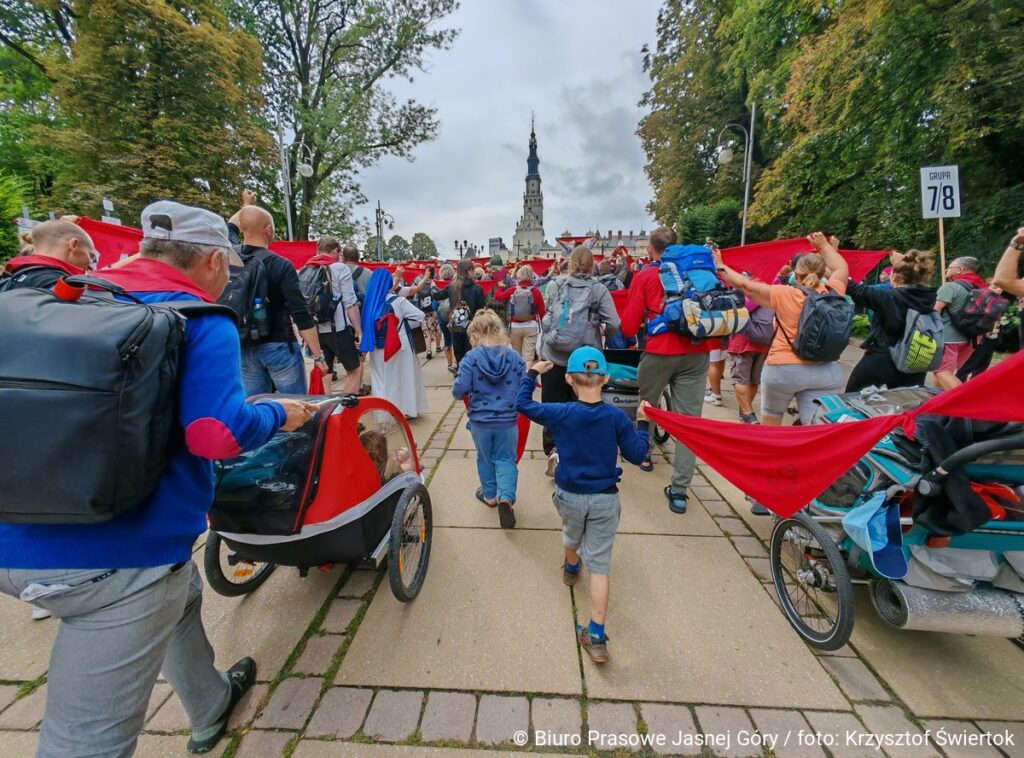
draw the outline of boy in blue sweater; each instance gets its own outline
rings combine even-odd
[[[483,309],[477,313],[466,331],[473,347],[461,361],[452,390],[455,399],[462,400],[468,396],[469,426],[477,452],[477,465],[481,486],[476,492],[476,498],[491,508],[497,507],[501,528],[512,529],[516,523],[513,507],[515,502],[518,474],[516,461],[517,431],[516,391],[524,374],[525,366],[522,357],[510,348],[502,319],[492,309]]]
[[[641,402],[637,412],[638,426],[637,430],[623,411],[601,401],[601,389],[609,380],[607,363],[601,351],[585,345],[569,356],[566,379],[578,398],[577,402],[540,404],[531,400],[538,376],[551,369],[551,361],[538,361],[520,384],[516,406],[520,413],[552,430],[559,455],[553,499],[563,523],[563,541],[565,552],[562,581],[569,587],[576,585],[583,558],[590,571],[591,619],[587,627],[577,626],[577,639],[595,663],[605,663],[609,659],[605,626],[608,608],[610,559],[620,515],[620,503],[617,485],[623,470],[617,465],[619,450],[627,461],[639,465],[648,454],[647,402]]]

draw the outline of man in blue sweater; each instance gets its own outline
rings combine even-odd
[[[620,515],[620,503],[617,485],[623,471],[618,465],[619,450],[627,461],[638,464],[646,458],[649,446],[646,401],[639,404],[637,430],[623,411],[601,401],[601,389],[608,381],[608,367],[602,351],[586,346],[574,350],[567,363],[566,379],[578,398],[577,402],[540,404],[532,400],[537,378],[554,366],[550,361],[536,362],[518,387],[517,410],[531,420],[552,430],[560,458],[556,472],[553,499],[563,523],[563,542],[565,550],[562,582],[573,587],[578,580],[582,557],[590,572],[591,619],[587,627],[577,626],[577,640],[595,663],[605,663],[609,659],[605,626],[608,608],[610,559]]]
[[[189,752],[209,752],[224,733],[233,708],[255,681],[255,662],[245,657],[226,672],[218,672],[200,617],[202,582],[191,558],[194,542],[206,529],[206,516],[214,495],[213,462],[265,444],[278,429],[295,430],[310,420],[313,406],[290,399],[247,405],[241,383],[239,339],[235,325],[224,315],[189,318],[178,382],[178,419],[184,438],[151,496],[140,505],[109,521],[89,524],[2,524],[0,533],[0,591],[49,610],[61,622],[50,660],[46,709],[36,756],[131,756],[142,729],[150,695],[161,669],[183,704],[192,724]],[[144,233],[139,258],[117,270],[101,272],[103,278],[121,286],[144,302],[199,300],[213,303],[227,284],[229,260],[234,256],[224,219],[206,211],[163,200],[147,207],[142,214]]]

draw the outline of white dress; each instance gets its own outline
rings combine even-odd
[[[414,417],[427,412],[427,401],[418,358],[409,342],[407,331],[400,323],[398,332],[402,348],[385,363],[383,349],[376,349],[370,355],[371,379],[373,394],[388,400],[393,404],[407,417]],[[424,313],[403,297],[397,297],[392,303],[393,310],[400,322],[404,320],[412,327],[420,325],[424,317]]]

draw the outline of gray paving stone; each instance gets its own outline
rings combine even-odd
[[[810,724],[817,740],[827,748],[835,758],[879,758],[880,754],[869,747],[846,743],[845,737],[848,732],[855,735],[865,732],[865,728],[852,713],[846,712],[820,711],[804,711],[803,715]]]
[[[825,668],[838,680],[840,687],[851,700],[890,701],[891,697],[885,690],[865,664],[858,658],[825,656],[821,656],[820,659]]]
[[[0,685],[0,712],[1,712],[16,699],[18,690],[17,685]]]
[[[755,729],[743,709],[731,707],[696,706],[695,712],[701,733],[727,739],[727,745],[719,742],[711,744],[714,754],[723,758],[745,758],[762,755],[762,750],[754,746],[738,744],[738,736],[741,732],[752,733]]]
[[[776,758],[816,758],[825,756],[825,752],[819,745],[800,745],[799,735],[801,731],[805,733],[812,731],[809,725],[800,712],[772,709],[750,709],[750,715],[759,733],[774,742],[764,745],[772,749]]]
[[[167,700],[171,695],[173,691],[170,685],[165,682],[157,682],[151,694],[147,708],[146,718],[147,722]],[[0,711],[4,705],[2,696],[0,696]]]
[[[317,677],[289,678],[282,681],[273,693],[267,706],[257,720],[255,726],[259,728],[302,729],[318,698],[323,680]]]
[[[629,744],[624,741],[638,733],[637,726],[637,717],[633,705],[620,703],[589,703],[587,709],[588,732],[593,736],[596,732],[596,739],[589,742],[589,747],[598,750],[611,750],[620,745]]]
[[[183,706],[177,696],[168,697],[146,725],[145,730],[155,732],[177,732],[190,728],[189,718]]]
[[[534,698],[531,703],[532,723],[533,731],[551,735],[580,735],[582,727],[582,719],[580,703],[575,700],[560,698]]]
[[[994,746],[986,744],[969,745],[969,741],[973,739],[981,743],[983,739],[981,730],[971,722],[948,720],[930,720],[923,723],[925,729],[930,732],[933,744],[937,744],[950,758],[998,758],[1001,754]]]
[[[336,599],[332,604],[323,622],[322,630],[331,634],[344,634],[355,617],[362,605],[362,601],[351,599]]]
[[[759,540],[753,537],[747,536],[733,536],[732,540],[737,550],[741,556],[753,558],[767,558],[767,551]]]
[[[734,517],[735,513],[728,504],[721,500],[713,499],[706,500],[701,499],[702,504],[709,514],[716,517]]]
[[[689,490],[699,499],[703,502],[705,499],[712,500],[720,500],[721,496],[715,488],[705,484],[697,484],[696,482],[692,482]]]
[[[293,737],[293,733],[258,730],[251,730],[243,739],[236,753],[234,758],[278,758],[283,755],[284,748]]]
[[[748,536],[749,532],[743,521],[738,518],[728,517],[719,517],[715,519],[719,527],[725,532],[732,536]]]
[[[745,558],[744,560],[750,568],[761,581],[768,582],[772,581],[770,562],[768,558]]]
[[[232,713],[228,726],[229,730],[233,730],[248,724],[255,716],[260,705],[264,700],[269,690],[269,685],[265,683],[258,683],[252,687],[240,701]]]
[[[332,687],[325,695],[314,713],[304,735],[317,737],[331,736],[341,739],[347,739],[356,733],[362,724],[373,696],[372,690],[366,689],[342,687]]]
[[[1024,723],[1016,722],[977,721],[977,723],[983,733],[1000,734],[1008,733],[1013,736],[1013,746],[1006,743],[1001,744],[1000,748],[1012,758],[1024,758]]]
[[[335,655],[341,646],[345,639],[344,635],[329,634],[321,636],[316,635],[309,638],[303,651],[293,668],[294,673],[322,675],[327,671],[333,661]]]
[[[426,742],[443,741],[467,742],[471,740],[476,711],[476,698],[473,694],[436,691],[429,694],[420,729],[421,738]]]
[[[422,706],[423,695],[422,691],[405,691],[383,690],[377,693],[363,729],[364,733],[381,741],[390,742],[405,740],[416,730]]]
[[[895,706],[877,706],[863,705],[857,707],[857,711],[866,726],[869,733],[882,736],[905,734],[916,735],[923,735],[918,727],[908,720],[903,711]],[[932,746],[924,746],[903,745],[886,751],[900,756],[900,758],[916,756],[940,756],[939,750]]]
[[[31,729],[38,725],[42,720],[45,710],[46,693],[47,685],[44,684],[28,696],[12,703],[0,716],[0,729]]]
[[[663,737],[662,743],[652,743],[652,749],[659,754],[700,755],[700,748],[692,748],[673,744],[680,741],[680,735],[696,735],[697,731],[693,715],[686,706],[651,703],[643,703],[641,707],[641,715],[647,726],[647,734],[655,737],[659,736]]]
[[[491,695],[482,695],[480,699],[476,728],[476,740],[481,743],[495,745],[511,741],[516,731],[529,731],[529,703],[526,698]]]
[[[374,586],[378,576],[378,572],[367,570],[354,570],[349,576],[339,592],[339,597],[358,598],[363,598]]]

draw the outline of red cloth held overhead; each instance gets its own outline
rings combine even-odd
[[[788,264],[794,255],[813,252],[813,248],[805,238],[793,238],[726,248],[722,249],[723,260],[735,270],[749,273],[766,282],[772,282],[781,267]],[[841,254],[847,262],[850,270],[850,278],[856,281],[862,281],[888,252],[884,251],[863,251],[839,250]]]
[[[954,389],[943,392],[912,411],[851,422],[816,426],[780,427],[745,425],[686,416],[656,409],[648,409],[649,417],[735,486],[780,516],[788,516],[803,508],[857,462],[885,435],[902,425],[904,433],[913,436],[916,417],[927,414],[1003,422],[1024,422],[1024,403],[1021,399],[1021,382],[1024,377],[1024,353],[1019,353]]]

